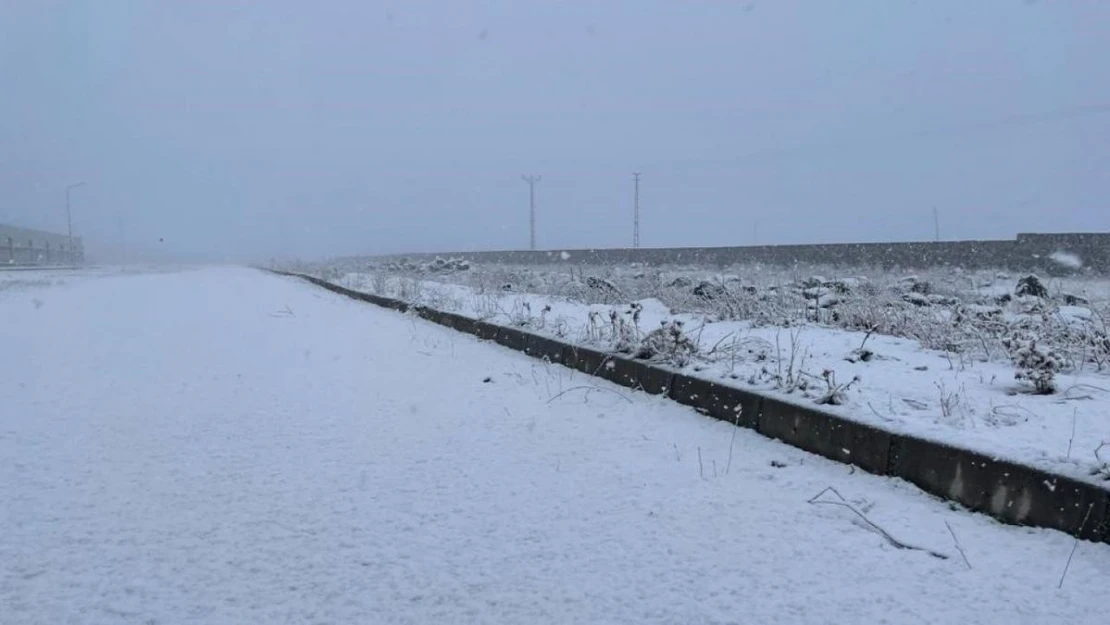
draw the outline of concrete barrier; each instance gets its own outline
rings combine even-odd
[[[564,356],[565,344],[558,341],[537,335],[533,335],[531,340],[530,340],[527,353],[533,357],[557,364],[564,364]]]
[[[799,448],[876,474],[902,478],[927,492],[1011,524],[1052,528],[1086,540],[1110,542],[1110,488],[1058,475],[1042,469],[994,458],[985,454],[856,422],[823,410],[818,406],[807,406],[718,383],[643,362],[454,314],[412,306],[423,318],[627,387],[666,396],[713,418],[733,423]],[[387,298],[371,297],[310,276],[274,271],[278,274],[299,277],[332,291],[370,302],[385,300],[379,305],[396,310],[409,310],[408,304]]]
[[[610,381],[629,388],[638,389],[653,395],[667,395],[673,385],[674,373],[658,367],[653,367],[643,362],[621,357],[613,356],[608,359],[597,375]]]
[[[988,514],[1007,523],[1055,528],[1089,540],[1110,542],[1110,493],[1086,483],[1031,467],[985,456],[979,453],[909,436],[899,435],[892,439],[888,473],[906,480],[935,495],[957,502],[971,510]]]
[[[866,471],[880,475],[887,473],[892,434],[877,428],[775,398],[764,398],[757,431],[768,437],[780,440],[794,446],[843,463],[855,465]]]
[[[708,380],[676,372],[673,378],[673,385],[669,397],[679,403],[689,406],[710,417],[750,429],[757,429],[760,418],[763,399],[760,395],[732,387],[718,384]]]
[[[479,320],[474,320],[472,324],[472,334],[483,340],[488,340],[492,341],[496,340],[500,330],[500,326]]]
[[[455,330],[466,331],[465,328],[469,325],[470,319],[461,315],[454,313],[446,312],[442,312],[439,321],[440,324]]]
[[[564,344],[564,365],[568,367],[590,375],[599,376],[602,369],[612,357],[608,354],[589,348],[569,344]]]
[[[524,352],[527,350],[528,342],[532,335],[515,328],[503,327],[498,328],[495,340],[496,343],[514,350]]]

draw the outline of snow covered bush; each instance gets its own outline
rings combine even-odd
[[[822,373],[821,378],[826,384],[827,388],[825,392],[816,399],[816,403],[823,405],[842,405],[847,402],[847,398],[846,394],[850,387],[859,381],[859,376],[854,376],[849,382],[839,385],[836,381],[835,371],[825,369]]]
[[[680,367],[687,365],[698,353],[697,345],[685,334],[682,321],[670,320],[662,322],[660,327],[650,332],[645,336],[634,354],[636,358],[665,362]]]
[[[642,306],[634,302],[625,314],[618,313],[615,309],[610,311],[610,337],[612,341],[613,350],[619,353],[632,354],[638,350],[641,340],[638,324]]]
[[[1003,344],[1007,349],[1016,368],[1015,378],[1032,384],[1037,394],[1053,394],[1056,390],[1055,375],[1065,367],[1065,360],[1053,350],[1037,344],[1037,339],[1030,337],[1011,337],[1003,340]]]

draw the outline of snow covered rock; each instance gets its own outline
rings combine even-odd
[[[698,297],[704,300],[711,301],[723,298],[727,293],[726,289],[720,285],[711,283],[707,281],[701,281],[693,290],[693,294]]]
[[[1091,304],[1088,298],[1070,293],[1063,293],[1060,297],[1067,306],[1085,306]]]
[[[599,278],[594,276],[587,276],[585,281],[587,286],[590,288],[608,295],[619,295],[620,291],[613,283],[603,278]]]
[[[1015,289],[1015,295],[1020,296],[1028,296],[1040,298],[1044,298],[1048,296],[1048,290],[1036,274],[1031,274],[1019,279]]]
[[[688,278],[680,276],[672,280],[671,282],[667,284],[667,287],[672,288],[677,288],[679,289],[688,288],[692,285],[692,281]]]
[[[927,297],[921,293],[912,291],[908,293],[906,293],[902,296],[902,300],[915,306],[923,307],[932,305]]]

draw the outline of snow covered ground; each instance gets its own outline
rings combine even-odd
[[[959,512],[899,481],[867,475],[707,418],[667,401],[619,388],[407,316],[355,302],[295,280],[237,267],[68,279],[63,285],[0,292],[0,614],[3,624],[33,623],[869,623],[1105,623],[1110,617],[1104,582],[1110,571],[1110,546],[1079,542],[1062,587],[1057,588],[1075,542],[1059,532],[999,525],[986,517]],[[898,549],[838,501],[836,493],[898,541],[919,549]]]
[[[962,446],[1104,485],[1110,480],[1110,367],[1083,363],[1055,375],[1058,392],[1050,395],[1032,394],[1031,387],[1015,380],[1015,368],[1002,347],[971,333],[978,352],[955,353],[923,347],[920,340],[834,327],[830,323],[789,322],[786,328],[774,323],[755,323],[747,318],[732,320],[704,312],[678,312],[655,298],[611,304],[586,303],[586,294],[555,295],[543,269],[530,269],[524,286],[507,282],[511,290],[494,286],[515,273],[508,268],[482,268],[473,271],[443,272],[422,277],[385,270],[329,275],[333,281],[351,288],[402,299],[603,349],[634,351],[652,330],[676,321],[682,324],[681,333],[696,347],[697,357],[668,357],[667,348],[655,359],[704,377],[806,403],[825,403],[827,408],[849,418]],[[1044,309],[1055,332],[1065,334],[1081,325],[1086,332],[1102,322],[1091,311],[1107,302],[1110,285],[1087,277],[1049,281],[1055,290],[1073,289],[1092,301],[1091,308],[1063,305]],[[594,268],[590,273],[617,284],[612,268]],[[981,290],[994,296],[1007,286],[1000,284]],[[937,323],[936,331],[945,332],[952,323]],[[547,293],[520,292],[529,285]],[[1037,328],[1041,317],[1024,316]],[[925,311],[920,315],[940,315],[951,311]]]
[[[0,264],[0,301],[7,293],[53,286],[63,286],[76,279],[82,279],[128,275],[143,273],[156,273],[176,271],[181,267],[162,265],[106,265],[64,268],[6,268]]]

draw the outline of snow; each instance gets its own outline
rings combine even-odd
[[[644,306],[639,325],[646,332],[673,318],[681,321],[708,360],[685,368],[686,373],[792,400],[812,402],[828,394],[820,373],[831,370],[840,384],[859,377],[844,394],[844,405],[825,407],[841,416],[896,431],[970,448],[1105,486],[1110,473],[1093,451],[1110,437],[1110,375],[1090,369],[1055,376],[1060,393],[1044,396],[1030,394],[1015,381],[1015,368],[1007,359],[987,362],[924,348],[913,340],[807,324],[791,328],[755,327],[748,321],[707,321],[701,314],[672,314],[658,299],[637,301]],[[371,276],[355,273],[339,277],[338,282],[350,288],[372,291],[535,332],[575,343],[611,348],[613,343],[606,327],[612,311],[624,316],[630,305],[587,304],[560,297],[530,293],[485,291],[466,285],[395,276]],[[773,379],[788,370],[792,361],[795,368],[809,372],[801,376],[811,389],[807,397],[785,392]],[[1082,321],[1085,309],[1062,305],[1056,315],[1063,323]],[[994,314],[998,308],[971,305],[966,308],[971,314]],[[864,361],[855,354],[863,345],[874,356]]]
[[[1048,256],[1052,261],[1064,267],[1072,269],[1080,269],[1083,265],[1082,259],[1078,256],[1072,253],[1061,251],[1057,251]]]
[[[4,623],[634,623],[1104,623],[1110,546],[1079,542],[1062,588],[1056,589],[1074,540],[1056,531],[1002,526],[986,517],[958,511],[900,481],[868,475],[698,415],[667,400],[628,391],[416,319],[349,300],[296,280],[235,267],[169,273],[68,277],[64,284],[0,293],[0,399],[0,620]],[[895,548],[848,508],[806,502],[830,486],[896,540],[948,556]],[[971,566],[965,565],[946,524],[950,525]]]

